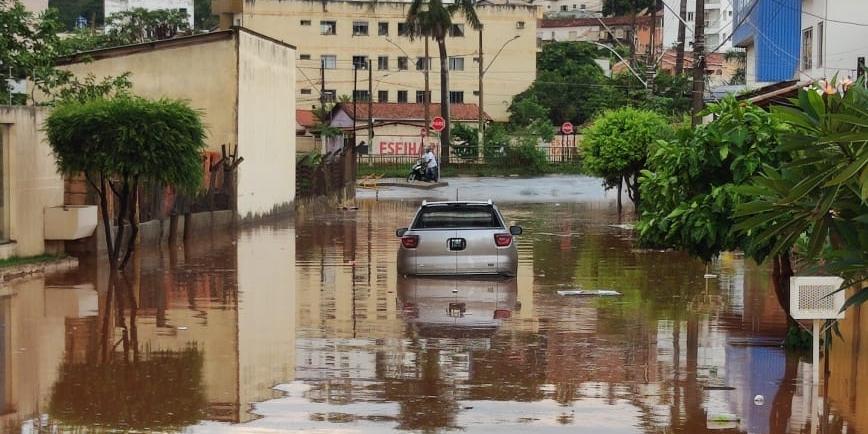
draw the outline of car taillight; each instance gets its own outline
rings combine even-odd
[[[498,247],[505,247],[510,245],[512,241],[512,235],[510,234],[495,234],[494,237],[495,242]]]
[[[404,248],[408,248],[412,249],[417,247],[419,242],[419,235],[406,235],[401,238],[402,244]]]

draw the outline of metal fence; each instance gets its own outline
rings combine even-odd
[[[485,159],[480,163],[475,149],[470,150],[459,147],[451,147],[450,152],[450,163],[460,165],[475,165],[493,161],[497,161],[509,167],[509,160],[500,149],[487,150]],[[410,166],[420,159],[421,155],[370,154],[359,154],[357,158],[360,165],[376,166],[392,166],[397,165]],[[545,154],[549,164],[560,165],[576,164],[580,159],[580,154],[575,147],[544,146],[539,147]]]

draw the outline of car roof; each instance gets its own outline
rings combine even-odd
[[[490,199],[486,201],[435,201],[431,202],[427,201],[423,201],[422,205],[423,207],[428,206],[458,205],[493,205],[493,203]]]

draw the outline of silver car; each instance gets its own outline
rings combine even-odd
[[[522,233],[522,228],[518,226],[507,227],[498,209],[490,202],[450,201],[446,202],[424,202],[417,212],[409,228],[397,229],[396,234],[401,240],[397,259],[399,275],[500,275],[515,276],[519,259],[513,237]]]

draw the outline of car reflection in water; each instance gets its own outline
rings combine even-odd
[[[419,337],[490,337],[497,331],[503,320],[508,318],[521,307],[517,302],[517,285],[515,277],[499,277],[491,276],[471,278],[465,277],[426,277],[404,276],[398,278],[398,290],[399,304],[406,322],[412,325]]]

